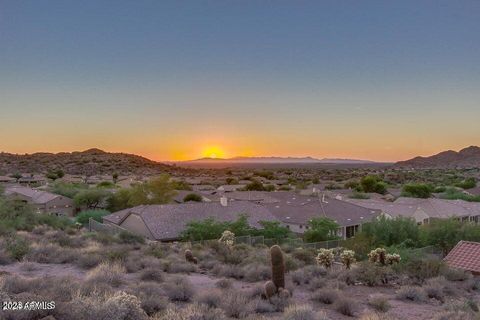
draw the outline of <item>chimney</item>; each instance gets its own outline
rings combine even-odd
[[[225,207],[228,206],[228,201],[227,197],[223,196],[220,198],[220,201],[221,205]]]

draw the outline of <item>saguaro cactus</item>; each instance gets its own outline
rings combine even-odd
[[[281,249],[278,245],[273,245],[270,250],[271,258],[272,276],[272,280],[276,287],[278,292],[278,288],[285,288],[285,263],[283,253]]]

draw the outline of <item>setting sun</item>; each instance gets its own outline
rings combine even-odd
[[[216,146],[210,146],[203,149],[202,154],[203,157],[214,158],[223,158],[225,155],[225,153],[220,147]]]

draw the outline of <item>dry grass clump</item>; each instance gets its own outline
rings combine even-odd
[[[353,317],[355,313],[356,309],[356,303],[353,299],[346,298],[340,297],[342,298],[337,299],[335,303],[334,304],[334,309],[338,312],[344,315]]]
[[[143,270],[140,272],[140,278],[142,281],[146,281],[163,282],[164,280],[164,276],[162,271],[158,269],[152,268],[148,268]]]
[[[251,299],[245,294],[241,292],[231,290],[223,294],[221,301],[221,307],[224,311],[227,316],[233,318],[244,318],[249,315],[253,313],[255,309],[255,305]]]
[[[80,254],[74,264],[83,269],[89,270],[97,266],[101,263],[103,259],[102,258],[99,254],[91,253],[82,253],[84,254]]]
[[[169,255],[168,257],[160,260],[161,266],[164,272],[177,274],[180,273],[184,273],[188,274],[197,271],[197,266],[194,264],[187,262],[183,259],[179,259],[181,258],[179,256]]]
[[[105,283],[117,288],[119,286],[124,283],[124,275],[126,271],[124,266],[119,263],[104,262],[88,272],[87,277],[87,281],[91,281],[97,283]]]
[[[294,304],[287,307],[284,312],[281,319],[284,320],[327,320],[327,316],[326,316],[325,312],[318,312],[318,313],[313,310],[311,306],[307,305],[298,305]]]
[[[12,260],[6,252],[0,249],[0,265],[8,265],[12,263],[13,262]]]
[[[460,269],[450,268],[446,268],[446,269],[442,271],[442,274],[447,280],[452,281],[463,281],[468,280],[472,278],[472,274],[469,272]]]
[[[368,305],[375,309],[376,311],[383,312],[387,312],[390,308],[391,307],[389,302],[387,298],[385,296],[381,295],[373,295],[368,301]]]
[[[228,279],[219,279],[215,284],[216,287],[220,289],[231,289],[233,287],[233,283],[232,280]]]
[[[220,292],[217,288],[212,290],[208,290],[204,291],[197,296],[195,300],[200,304],[204,304],[212,308],[216,308],[220,307],[223,297],[224,292]]]
[[[243,279],[245,276],[245,272],[243,268],[237,265],[232,265],[218,264],[212,269],[212,273],[216,275],[217,276],[230,278],[239,279]]]
[[[407,286],[400,288],[396,295],[396,298],[400,300],[417,302],[418,303],[426,301],[426,294],[422,287],[420,287],[408,286]]]
[[[24,261],[20,263],[19,268],[21,271],[30,272],[35,271],[39,269],[38,265],[32,262],[26,261]]]
[[[337,291],[332,289],[319,289],[312,293],[311,298],[312,301],[319,302],[325,304],[333,304],[339,297],[339,295]]]
[[[175,276],[164,283],[163,288],[165,293],[171,301],[190,301],[194,295],[194,290],[192,284],[187,279],[177,276]]]
[[[141,309],[141,304],[138,298],[122,291],[118,291],[111,295],[84,296],[80,295],[76,296],[71,302],[60,308],[58,319],[81,320],[115,319],[120,320],[147,320],[147,314]]]
[[[389,316],[390,315],[375,313],[367,313],[365,314],[364,314],[358,319],[363,320],[395,320],[397,319]]]
[[[38,291],[38,289],[42,287],[42,279],[30,279],[18,276],[9,276],[7,277],[3,277],[0,282],[0,292],[4,292],[8,294],[18,294],[24,292],[33,292]]]
[[[163,291],[157,284],[151,283],[141,283],[133,289],[132,293],[140,299],[141,303],[141,308],[150,316],[162,311],[166,309],[169,303],[169,299],[165,296]]]
[[[157,315],[153,320],[191,320],[195,319],[206,320],[226,320],[227,318],[224,313],[221,309],[217,309],[209,308],[208,306],[195,303],[194,304],[190,304],[184,308],[181,308],[174,305],[171,306],[162,314]]]
[[[38,245],[32,246],[29,252],[26,256],[26,260],[30,261],[47,264],[57,264],[74,263],[79,255],[73,249],[62,248],[57,245],[50,244],[48,245]]]
[[[250,264],[244,267],[244,271],[245,273],[244,277],[246,281],[253,282],[263,281],[266,280],[270,279],[271,275],[271,268],[268,266],[255,263],[254,264]]]

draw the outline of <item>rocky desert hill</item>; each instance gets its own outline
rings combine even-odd
[[[21,155],[6,153],[0,153],[0,174],[17,173],[44,173],[54,169],[62,169],[66,174],[83,175],[90,175],[111,174],[115,172],[119,174],[156,174],[162,172],[171,172],[179,170],[172,166],[153,161],[137,155],[121,153],[111,153],[96,149],[90,149],[82,152],[62,153],[38,153]]]
[[[428,157],[416,157],[409,160],[397,162],[396,167],[425,168],[480,168],[480,147],[476,146],[470,146],[457,152],[451,150],[442,152],[438,154]]]

